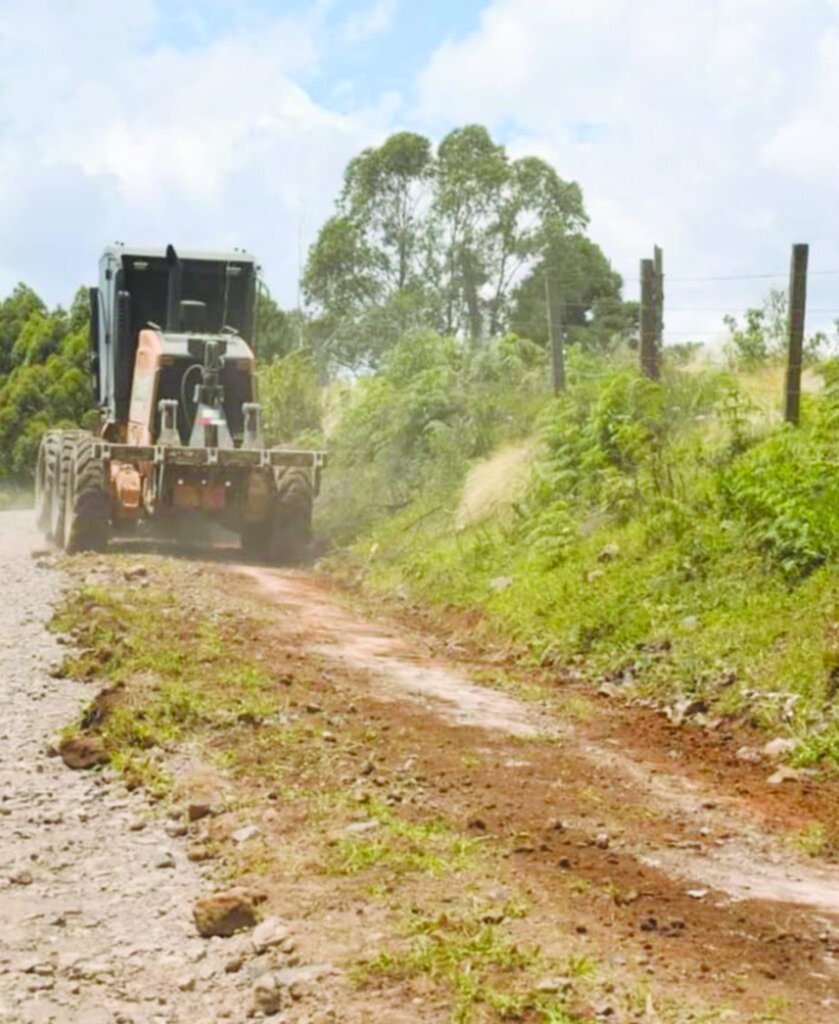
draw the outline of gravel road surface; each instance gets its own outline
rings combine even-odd
[[[61,660],[62,648],[45,627],[62,587],[61,573],[45,568],[32,552],[43,546],[29,512],[0,512],[0,557],[4,596],[0,606],[0,967],[0,1024],[173,1024],[245,1019],[252,972],[224,973],[240,939],[200,939],[190,914],[194,900],[208,890],[199,868],[186,859],[178,823],[152,816],[142,795],[128,793],[115,778],[96,772],[75,772],[47,753],[50,736],[74,719],[93,694],[89,688],[49,674]]]

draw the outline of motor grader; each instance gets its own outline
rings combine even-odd
[[[254,257],[243,251],[212,253],[126,247],[120,243],[106,248],[100,261],[100,286],[90,289],[90,349],[92,380],[101,415],[94,431],[50,430],[41,441],[36,470],[36,509],[40,528],[55,544],[68,551],[103,549],[112,535],[133,531],[141,522],[190,529],[199,521],[215,522],[239,535],[244,553],[267,561],[292,562],[305,555],[310,539],[312,510],[326,456],[322,452],[265,447],[256,392],[255,359],[257,268]]]

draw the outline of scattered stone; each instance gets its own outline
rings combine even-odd
[[[138,579],[142,579],[148,577],[148,570],[143,564],[138,564],[128,568],[123,572],[124,579],[131,581]]]
[[[137,815],[130,818],[128,824],[129,830],[134,832],[141,831],[146,827],[147,823],[146,819],[141,815]]]
[[[34,880],[32,873],[28,868],[21,868],[14,871],[9,877],[9,882],[14,885],[27,886],[32,884]]]
[[[224,969],[225,973],[236,973],[244,966],[245,960],[244,955],[240,953],[235,955],[226,961],[224,965]]]
[[[570,986],[566,978],[559,977],[542,978],[536,985],[536,991],[545,994],[554,994],[567,991]]]
[[[683,631],[688,632],[695,632],[698,628],[700,624],[699,616],[694,615],[690,615],[683,617],[680,624]]]
[[[708,709],[707,703],[703,699],[687,698],[676,702],[672,707],[667,709],[667,713],[670,720],[674,725],[681,725],[689,718],[707,713]]]
[[[374,819],[364,820],[365,821],[353,822],[345,827],[344,833],[351,835],[358,835],[373,831],[380,827],[380,822]]]
[[[176,865],[175,858],[169,850],[163,849],[158,849],[154,864],[155,868],[166,869],[174,868]]]
[[[599,562],[611,562],[618,558],[620,551],[619,544],[612,542],[605,545],[597,556]]]
[[[500,576],[492,579],[489,583],[490,589],[496,592],[501,592],[509,588],[513,584],[514,580],[511,576]]]
[[[807,777],[808,773],[803,769],[797,769],[786,766],[782,766],[767,778],[768,785],[780,785],[786,782],[800,781],[802,779]]]
[[[44,749],[46,756],[51,757],[60,756],[61,750],[61,746],[63,737],[59,734],[55,734],[47,740]]]
[[[188,805],[187,812],[187,817],[190,822],[194,822],[202,819],[208,816],[212,813],[213,807],[211,803],[207,802],[193,802]]]
[[[65,765],[74,770],[83,770],[107,763],[108,757],[102,740],[97,736],[78,735],[64,738],[60,743],[59,752]]]
[[[761,762],[762,758],[761,752],[754,748],[743,746],[736,751],[735,756],[738,761],[748,764],[757,764]]]
[[[241,844],[259,835],[260,831],[259,827],[255,825],[247,825],[233,832],[231,836],[234,842]]]
[[[193,912],[194,921],[199,934],[205,937],[217,936],[228,937],[243,929],[255,927],[257,919],[253,894],[240,888],[235,888],[230,890],[199,899],[194,905]]]
[[[267,973],[260,976],[255,982],[253,992],[253,1013],[261,1013],[268,1016],[276,1015],[281,1008],[282,998],[282,993],[274,976]]]
[[[599,833],[595,838],[595,845],[601,849],[608,849],[610,845],[610,836],[606,833]]]
[[[686,890],[686,895],[693,899],[700,900],[704,899],[708,894],[709,890],[701,888],[694,889]]]
[[[194,975],[188,974],[180,977],[177,981],[177,986],[180,991],[194,991],[196,984],[196,980]]]
[[[187,852],[187,859],[192,862],[202,862],[212,858],[212,852],[205,846],[200,843],[189,848]]]
[[[773,759],[781,759],[790,753],[795,749],[796,743],[793,739],[781,737],[778,737],[767,742],[762,749],[762,753],[767,757]]]
[[[188,827],[183,821],[179,821],[168,821],[164,826],[164,830],[167,835],[173,838],[179,838],[188,834]]]
[[[290,936],[289,928],[274,916],[269,916],[255,928],[251,938],[255,952],[259,954],[273,948],[281,946]]]

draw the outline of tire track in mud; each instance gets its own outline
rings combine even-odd
[[[470,681],[467,663],[431,656],[434,639],[387,621],[371,621],[347,609],[315,575],[238,565],[229,551],[216,562],[194,559],[209,598],[221,581],[227,595],[269,609],[277,650],[293,651],[316,672],[326,665],[338,684],[332,705],[355,699],[360,717],[383,724],[377,750],[383,770],[414,763],[427,797],[421,809],[478,831],[533,904],[528,921],[519,922],[524,938],[566,951],[569,930],[583,950],[661,983],[666,993],[696,993],[709,1005],[736,1005],[744,1022],[772,994],[789,1001],[792,1022],[829,1020],[837,1004],[837,868],[799,861],[751,817],[723,796],[675,771],[661,771],[610,740],[596,740],[546,709]],[[48,675],[60,649],[43,627],[62,580],[32,563],[26,548],[35,541],[28,514],[0,518],[0,556],[12,582],[0,617],[0,668],[6,711],[0,727],[0,776],[3,792],[0,844],[0,912],[14,926],[0,937],[0,1023],[199,1024],[218,1019],[244,1020],[253,978],[224,973],[231,947],[196,940],[189,918],[191,903],[206,883],[159,820],[133,832],[132,824],[148,805],[113,778],[70,773],[42,753],[49,734],[75,716],[91,691]],[[353,915],[362,910],[327,878],[306,880],[317,900]],[[347,998],[345,1020],[366,1020],[365,993]],[[310,920],[325,955],[330,956],[329,917]],[[403,1019],[443,1021],[445,1012],[405,1008]],[[164,851],[176,860],[176,872],[155,866]]]
[[[839,866],[819,866],[799,859],[744,820],[720,808],[710,792],[699,792],[683,779],[651,771],[620,751],[574,737],[574,728],[506,694],[472,683],[459,668],[437,661],[411,644],[410,639],[380,623],[370,622],[338,604],[307,578],[258,568],[242,568],[238,570],[256,581],[302,629],[307,645],[341,665],[368,673],[377,685],[376,695],[416,699],[451,724],[502,732],[516,738],[558,740],[583,761],[606,769],[644,795],[642,799],[692,822],[698,829],[723,830],[736,837],[723,848],[675,851],[639,845],[634,851],[647,862],[692,883],[708,885],[737,900],[754,898],[806,907],[839,921]]]
[[[767,999],[789,1003],[789,1021],[829,1019],[839,1004],[839,866],[801,858],[764,824],[757,808],[689,775],[687,764],[661,769],[666,750],[648,761],[618,732],[592,740],[590,730],[551,713],[550,706],[525,702],[469,680],[469,657],[452,662],[431,652],[440,647],[435,637],[393,621],[365,617],[348,607],[352,600],[312,574],[240,566],[232,568],[252,601],[264,594],[274,608],[276,632],[282,644],[333,666],[329,673],[340,685],[343,701],[352,697],[383,729],[377,748],[380,756],[396,765],[408,752],[433,794],[429,809],[479,832],[507,858],[533,904],[533,926],[567,928],[569,912],[592,953],[613,962],[634,963],[680,999],[698,992],[710,1007],[737,1006],[731,1020],[760,1019]],[[644,712],[627,727],[637,732],[651,714]],[[481,768],[462,769],[474,756]],[[580,902],[568,904],[569,885]],[[792,810],[797,796],[788,790]]]

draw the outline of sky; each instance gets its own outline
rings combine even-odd
[[[354,154],[397,130],[415,130],[437,140],[458,124],[484,123],[514,156],[537,153],[583,187],[592,236],[626,279],[626,297],[637,297],[638,260],[659,244],[664,249],[666,341],[717,337],[723,315],[757,303],[770,287],[785,287],[791,243],[810,242],[809,330],[839,318],[839,0],[497,0],[131,0],[0,0],[0,295],[24,279],[51,304],[68,302],[79,283],[94,283],[100,250],[110,241],[209,248],[242,246],[257,253],[273,295],[284,305],[297,304],[299,270],[319,226],[331,212],[344,167]]]

